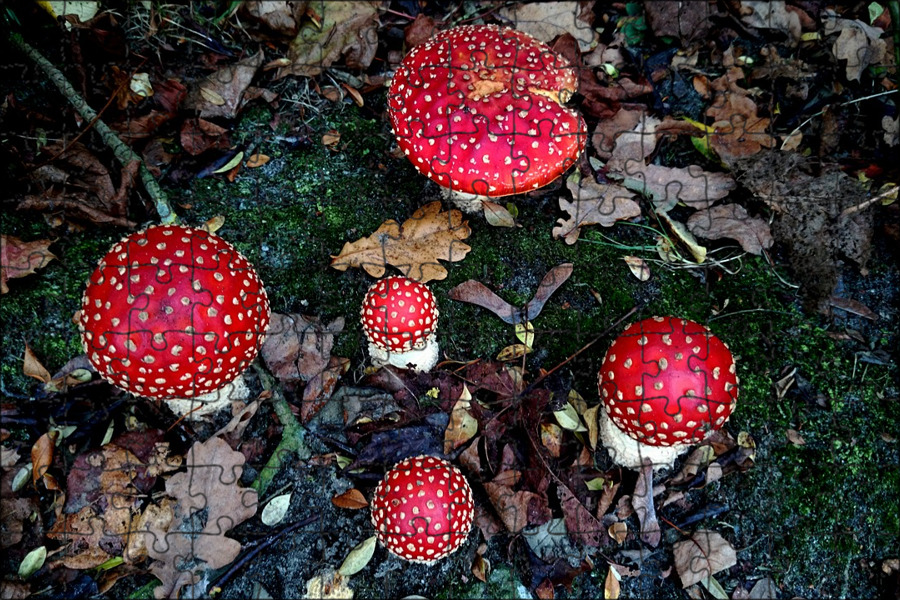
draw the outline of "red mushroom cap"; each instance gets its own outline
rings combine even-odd
[[[618,428],[640,443],[652,446],[700,443],[710,431],[719,429],[728,419],[736,404],[739,383],[734,359],[728,347],[700,323],[668,316],[650,318],[630,324],[612,344],[605,355],[599,374],[599,390],[607,414]]]
[[[390,470],[376,488],[371,507],[371,519],[378,538],[390,552],[404,559],[415,562],[431,563],[455,552],[465,541],[471,529],[474,516],[474,504],[470,486],[458,469],[445,460],[428,456],[419,456],[402,460]]]
[[[419,171],[443,187],[456,192],[492,197],[523,193],[543,186],[556,179],[577,160],[586,142],[586,126],[579,114],[563,105],[577,89],[577,76],[565,59],[554,54],[548,46],[522,32],[492,25],[458,27],[441,32],[408,53],[393,77],[389,92],[389,113],[395,135],[401,148]]]
[[[195,397],[218,389],[242,373],[257,354],[270,318],[268,299],[259,278],[250,263],[230,244],[205,230],[173,225],[151,227],[128,236],[113,246],[101,260],[89,280],[83,296],[79,323],[84,348],[91,363],[106,380],[134,394],[157,399]]]
[[[366,336],[371,343],[383,350],[393,352],[403,352],[424,347],[427,337],[436,331],[438,312],[432,292],[423,284],[402,276],[391,276],[375,282],[369,289],[365,297],[361,313],[361,319]]]

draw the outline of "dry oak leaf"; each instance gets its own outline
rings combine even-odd
[[[563,238],[568,245],[576,243],[582,226],[598,224],[610,228],[616,221],[637,217],[641,215],[640,206],[632,199],[634,194],[619,185],[598,183],[592,179],[584,178],[576,171],[567,180],[567,186],[573,195],[574,201],[569,201],[562,196],[559,201],[560,209],[570,215],[568,219],[559,218],[552,232],[554,238]]]
[[[178,597],[182,586],[196,584],[206,570],[220,569],[235,560],[241,549],[240,543],[224,534],[256,514],[258,506],[257,491],[239,485],[245,459],[244,455],[231,449],[222,438],[214,437],[206,441],[194,443],[185,458],[186,471],[175,474],[166,483],[166,493],[176,499],[174,519],[167,529],[152,525],[143,532],[148,554],[154,561],[148,569],[163,583],[153,591],[157,598]]]
[[[45,267],[50,261],[56,258],[47,248],[54,242],[47,240],[39,240],[31,242],[25,242],[18,238],[12,236],[0,235],[0,292],[6,294],[9,290],[7,283],[9,279],[24,277],[34,273],[38,269]]]
[[[198,81],[189,93],[184,103],[184,108],[190,110],[198,110],[200,118],[221,117],[231,119],[235,118],[248,100],[245,95],[251,82],[264,61],[264,54],[261,49],[257,54],[249,56],[234,64],[226,66]]]
[[[709,578],[716,573],[736,564],[736,552],[732,545],[719,534],[715,532],[706,530],[698,530],[689,539],[678,542],[674,545],[674,565],[685,588]]]
[[[698,211],[688,218],[687,225],[690,231],[695,235],[709,239],[717,239],[726,238],[736,240],[743,250],[752,254],[761,255],[763,250],[771,247],[774,242],[768,223],[763,219],[756,217],[750,217],[745,209],[737,204],[725,204]]]
[[[279,70],[276,78],[292,75],[311,77],[318,75],[344,57],[344,65],[352,69],[366,69],[374,59],[378,45],[378,11],[379,3],[360,1],[334,2],[315,1],[308,3],[307,14],[313,13],[315,19],[303,24],[295,38],[291,41],[287,57],[292,62]]]
[[[595,46],[599,36],[592,26],[593,16],[590,7],[575,1],[556,1],[558,2],[515,3],[498,11],[498,17],[512,21],[511,26],[527,33],[541,41],[548,43],[559,36],[568,33],[577,39],[580,51],[587,52]]]
[[[369,275],[378,278],[384,275],[386,265],[390,264],[399,269],[405,276],[420,282],[445,279],[448,272],[437,260],[454,262],[462,260],[471,249],[463,240],[469,237],[471,229],[458,210],[441,211],[441,203],[437,201],[423,206],[401,225],[394,220],[387,220],[369,237],[345,244],[339,255],[333,256],[331,266],[341,271],[351,267],[362,267]]]

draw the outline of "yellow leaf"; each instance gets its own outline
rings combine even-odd
[[[372,557],[376,546],[377,536],[373,535],[359,544],[350,551],[338,571],[341,576],[347,577],[356,573],[363,569],[368,564]]]
[[[601,405],[598,404],[586,410],[582,415],[588,430],[588,439],[591,450],[596,450],[598,439],[599,430],[597,413]]]
[[[523,344],[513,344],[502,349],[497,357],[497,361],[505,362],[517,360],[530,352],[531,348]]]
[[[37,358],[34,354],[29,346],[25,344],[23,372],[26,376],[32,377],[46,383],[52,379],[50,374]]]
[[[444,453],[448,454],[470,440],[476,434],[478,427],[477,421],[471,414],[471,395],[468,390],[464,383],[463,391],[452,409],[449,422],[445,431],[444,442]]]
[[[350,267],[361,267],[370,275],[377,278],[383,276],[388,264],[395,266],[406,276],[420,282],[444,279],[448,273],[438,260],[454,262],[462,260],[471,249],[463,240],[469,237],[471,229],[459,210],[441,211],[441,203],[437,201],[423,206],[401,225],[393,220],[386,221],[369,237],[345,244],[339,255],[332,257],[331,267],[343,271]]]
[[[607,600],[618,600],[620,593],[620,584],[614,567],[610,566],[605,582],[604,589],[604,598]]]
[[[262,166],[269,162],[270,157],[264,154],[259,153],[255,153],[249,157],[246,164],[247,168],[257,168]]]
[[[562,428],[552,423],[543,423],[540,425],[541,431],[541,443],[548,451],[552,457],[556,458],[560,457],[563,433]]]
[[[214,174],[224,173],[231,170],[240,164],[243,159],[243,152],[241,151],[236,154],[230,161],[220,168],[213,171]]]
[[[529,322],[523,323],[516,323],[515,326],[516,337],[526,346],[530,349],[533,349],[534,335],[534,330],[533,325]]]
[[[225,217],[222,215],[216,215],[205,222],[201,227],[201,228],[210,233],[214,233],[218,231],[225,223]]]
[[[201,96],[205,100],[209,103],[215,106],[221,106],[225,104],[225,99],[217,92],[209,88],[205,87],[200,87],[199,91]]]
[[[575,407],[568,403],[562,409],[553,413],[560,426],[564,429],[572,431],[577,431],[584,428],[583,427]]]
[[[650,276],[650,269],[646,262],[641,258],[629,255],[623,256],[623,258],[633,275],[641,281],[647,281]]]
[[[685,225],[672,219],[665,212],[657,212],[659,217],[666,222],[673,234],[683,243],[687,246],[697,263],[703,263],[706,257],[707,249],[699,244],[694,236],[688,230]]]

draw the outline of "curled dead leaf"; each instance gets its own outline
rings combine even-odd
[[[0,234],[0,293],[6,294],[9,290],[6,282],[10,279],[24,277],[34,273],[38,269],[45,267],[51,261],[57,257],[47,249],[54,242],[47,240],[39,240],[31,242],[24,242],[18,238]]]
[[[644,260],[635,256],[627,255],[623,257],[623,259],[633,275],[641,281],[647,281],[650,277],[650,268]]]
[[[368,503],[362,492],[355,488],[353,488],[332,498],[332,503],[336,506],[340,508],[355,510],[362,509],[368,507]]]
[[[49,372],[41,363],[34,354],[26,342],[25,347],[23,365],[23,373],[27,376],[37,379],[44,383],[50,382],[52,378]]]

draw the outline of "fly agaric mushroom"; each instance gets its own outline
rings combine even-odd
[[[737,401],[739,381],[734,360],[728,346],[698,322],[666,316],[654,317],[633,323],[612,343],[603,360],[599,375],[599,391],[605,409],[601,414],[601,437],[614,462],[628,468],[640,469],[643,459],[649,458],[656,470],[672,466],[676,458],[694,444],[702,442],[709,433],[722,427],[732,413]]]
[[[402,276],[390,276],[374,283],[366,294],[361,312],[361,320],[365,334],[369,342],[368,349],[374,363],[381,365],[389,364],[402,368],[411,368],[417,371],[427,372],[438,362],[439,348],[436,337],[438,311],[432,292],[423,284]]]
[[[169,402],[172,409],[195,418],[227,404],[232,398],[222,393],[216,399],[206,396],[234,383],[258,353],[271,316],[267,295],[252,265],[232,245],[206,230],[174,225],[152,226],[121,239],[100,261],[84,290],[79,323],[83,346],[90,361],[103,378],[133,394]],[[238,389],[247,387],[238,380]]]
[[[392,553],[408,561],[430,564],[455,552],[465,541],[471,529],[474,516],[474,503],[470,486],[458,469],[445,460],[424,455],[403,460],[390,469],[376,488],[371,506],[371,521],[380,542]]]
[[[686,319],[656,316],[630,324],[608,349],[600,368],[598,385],[604,408],[599,417],[600,436],[613,461],[621,466],[640,471],[641,492],[636,487],[635,496],[645,496],[634,506],[641,523],[641,539],[652,546],[659,544],[661,535],[655,513],[653,498],[653,471],[672,467],[677,457],[694,444],[702,442],[709,433],[722,427],[736,406],[739,381],[733,356],[726,345],[701,324]]]
[[[558,56],[546,45],[523,32],[491,25],[462,26],[441,32],[409,51],[392,79],[388,101],[389,115],[398,144],[417,170],[439,184],[461,209],[476,213],[484,199],[524,193],[553,182],[577,160],[586,142],[586,125],[578,113],[564,105],[577,89],[577,76],[564,57]]]

